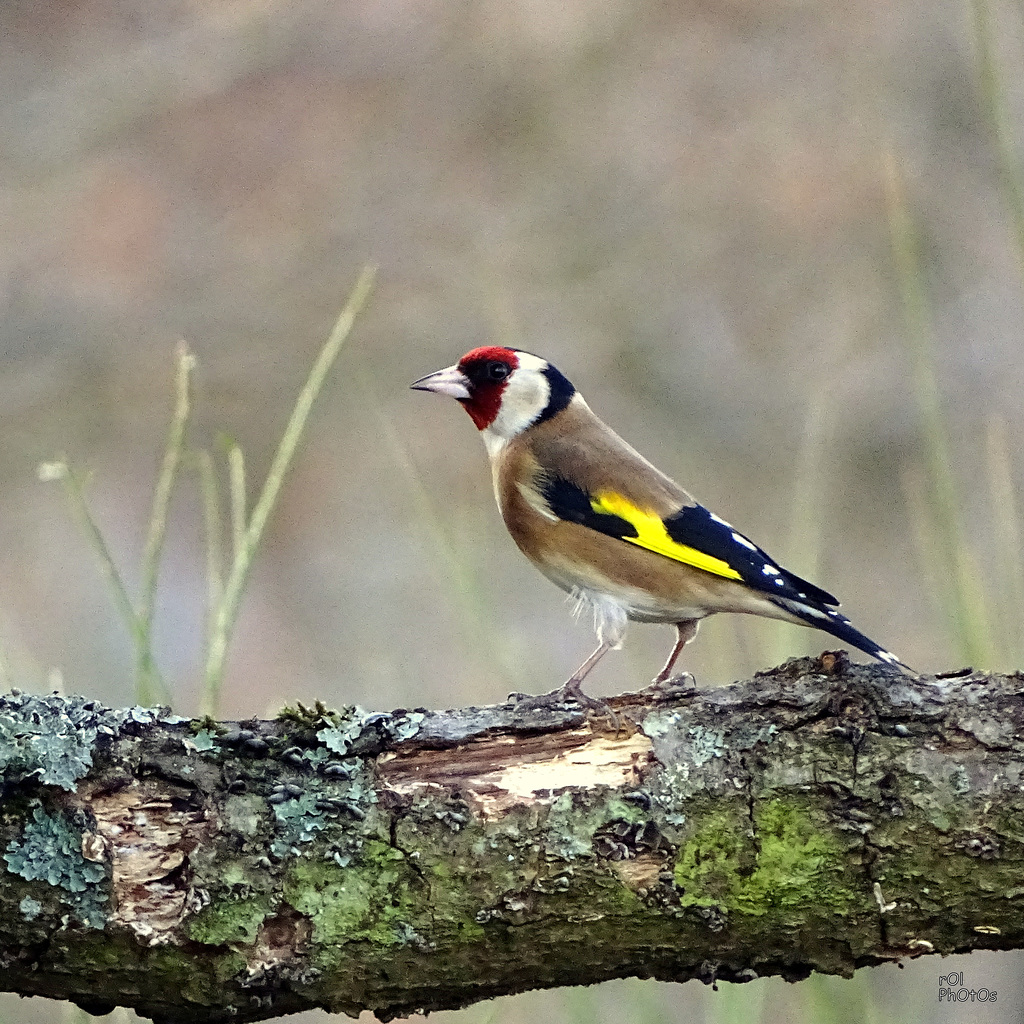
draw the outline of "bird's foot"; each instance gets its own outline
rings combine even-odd
[[[594,717],[606,717],[617,734],[620,730],[620,718],[606,701],[590,696],[582,690],[581,681],[575,677],[571,677],[560,687],[541,695],[529,695],[517,693],[509,694],[509,700],[515,702],[517,707],[525,709],[546,709],[562,704],[575,702]]]
[[[692,674],[684,671],[673,676],[667,677],[658,676],[646,687],[640,692],[656,699],[670,700],[696,690],[696,680]]]

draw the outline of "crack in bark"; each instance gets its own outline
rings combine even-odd
[[[755,861],[761,858],[761,844],[759,835],[755,810],[756,802],[753,791],[754,783],[753,775],[748,766],[746,757],[741,756],[740,762],[745,774],[745,789],[747,797],[747,811],[755,854]]]

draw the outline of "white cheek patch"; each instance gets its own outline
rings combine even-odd
[[[550,399],[550,385],[543,371],[548,366],[543,360],[525,353],[519,353],[520,365],[507,380],[502,396],[500,408],[495,420],[485,429],[498,437],[506,440],[516,436],[533,423],[546,408]]]

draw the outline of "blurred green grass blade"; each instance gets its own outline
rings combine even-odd
[[[823,469],[830,440],[831,425],[830,411],[833,398],[831,389],[816,382],[809,390],[802,434],[799,441],[790,517],[790,528],[785,566],[803,578],[813,581],[819,579],[822,547],[825,486]],[[771,622],[774,651],[770,658],[761,664],[777,664],[792,656],[801,645],[807,631],[804,627],[782,622]]]
[[[986,434],[986,458],[990,500],[992,506],[998,555],[996,562],[1002,575],[998,582],[1000,622],[999,635],[1004,646],[1002,667],[1007,669],[1020,668],[1024,658],[1024,549],[1018,498],[1014,482],[1007,426],[1004,416],[993,416],[988,419]]]
[[[964,650],[964,655],[970,663],[985,668],[991,668],[995,662],[994,640],[989,611],[989,600],[981,582],[983,577],[980,564],[974,552],[965,544],[958,550],[956,566],[959,601],[964,610],[965,618],[964,629],[967,641]]]
[[[996,38],[993,31],[992,10],[988,0],[968,0],[973,38],[976,53],[981,105],[990,129],[998,167],[999,179],[1015,238],[1019,269],[1024,276],[1024,192],[1020,164],[1015,154],[1006,99],[996,53]]]
[[[663,983],[638,979],[626,979],[629,987],[624,994],[628,1005],[636,1008],[635,1016],[631,1019],[627,1018],[628,1024],[675,1024],[679,1019],[675,995],[676,986],[671,983]],[[748,1016],[748,1024],[752,1023]]]
[[[233,557],[237,557],[244,542],[246,527],[246,473],[244,455],[239,445],[231,442],[227,452],[229,472],[229,486],[231,517],[231,530]]]
[[[215,714],[219,704],[228,645],[250,568],[272,510],[303,433],[309,414],[326,378],[350,332],[373,287],[375,268],[367,266],[363,269],[327,340],[323,346],[297,399],[274,456],[267,477],[235,554],[215,617],[205,669],[203,698],[204,712]]]
[[[85,494],[85,481],[63,460],[41,464],[38,470],[38,478],[43,482],[60,481],[68,498],[72,512],[88,542],[97,556],[102,574],[116,610],[121,618],[137,650],[140,642],[141,625],[126,587],[101,530],[90,510]],[[151,681],[161,700],[166,700],[168,691],[154,665]]]
[[[951,598],[948,593],[951,581],[942,572],[945,561],[932,517],[929,512],[928,489],[925,472],[918,465],[906,468],[900,477],[911,530],[911,537],[919,568],[924,580],[924,590],[935,615],[941,621],[949,618]]]
[[[914,394],[920,418],[927,466],[928,495],[924,513],[932,519],[938,543],[929,555],[941,559],[932,576],[941,582],[948,624],[960,655],[973,665],[988,666],[992,660],[992,644],[984,597],[960,521],[960,499],[954,476],[934,362],[934,341],[922,263],[920,238],[907,202],[902,172],[891,152],[885,158],[885,182],[891,245],[905,318],[912,365]]]
[[[589,987],[577,987],[561,989],[561,999],[564,1015],[564,1020],[570,1024],[602,1024],[607,1018],[593,990]]]
[[[213,457],[208,450],[198,450],[194,454],[199,480],[203,523],[207,593],[205,623],[205,648],[208,652],[213,631],[215,616],[223,595],[224,558],[223,551],[223,524],[219,494]]]
[[[930,484],[934,488],[942,510],[948,514],[957,508],[957,494],[951,470],[937,381],[932,358],[932,329],[921,262],[920,239],[907,204],[902,175],[894,157],[890,154],[886,160],[888,209],[891,244],[897,271],[897,282],[908,329],[915,396],[922,421],[930,474]],[[956,537],[956,524],[947,516],[943,523],[946,542],[952,542]]]
[[[15,686],[11,660],[5,643],[0,642],[0,691],[7,691]]]
[[[799,991],[805,1012],[804,1020],[818,1024],[875,1024],[880,1018],[870,977],[866,972],[859,972],[851,978],[843,978],[814,974],[799,985]]]
[[[60,479],[68,496],[72,509],[79,521],[86,536],[98,557],[103,575],[108,584],[116,608],[135,643],[138,633],[138,623],[135,611],[120,573],[106,543],[105,539],[88,506],[84,491],[85,481],[63,462],[47,464],[40,468],[40,479]]]
[[[504,1016],[501,1001],[496,998],[482,1004],[477,1004],[475,1011],[475,1018],[473,1024],[496,1024],[500,1018]],[[468,1015],[468,1010],[464,1012]]]
[[[154,491],[142,563],[140,603],[138,613],[138,634],[136,644],[136,695],[141,704],[150,703],[156,675],[152,646],[152,635],[160,564],[165,540],[170,499],[181,461],[190,409],[191,374],[196,360],[182,341],[177,348],[175,362],[175,401],[160,469]]]

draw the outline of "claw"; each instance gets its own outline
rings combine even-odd
[[[674,676],[667,678],[656,677],[653,682],[639,692],[653,696],[656,699],[673,699],[696,690],[696,680],[692,674],[684,671]]]
[[[576,702],[585,710],[597,716],[606,717],[617,734],[622,730],[619,716],[605,701],[587,694],[582,690],[581,681],[574,675],[560,687],[540,695],[509,695],[517,697],[516,707],[544,709],[563,704]]]

